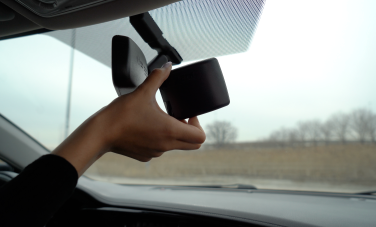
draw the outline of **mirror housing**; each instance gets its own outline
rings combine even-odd
[[[173,117],[179,120],[189,118],[209,112],[223,107],[229,105],[230,101],[226,85],[218,60],[214,58],[194,63],[171,71],[170,75],[160,87],[160,91],[168,114]],[[124,95],[134,91],[148,76],[148,65],[144,55],[139,47],[129,37],[121,36],[114,36],[112,42],[112,73],[113,83],[118,95]]]

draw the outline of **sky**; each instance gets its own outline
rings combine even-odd
[[[246,52],[233,55],[218,57],[225,78],[231,101],[230,105],[219,110],[200,116],[201,124],[205,127],[214,121],[230,121],[238,130],[238,141],[254,141],[266,137],[273,131],[281,127],[293,127],[297,122],[311,119],[326,120],[330,115],[340,112],[348,112],[356,108],[367,107],[376,112],[376,41],[376,1],[288,1],[268,0],[266,4],[257,29],[250,46]],[[10,40],[0,42],[0,113],[12,121],[49,148],[55,148],[64,138],[64,130],[69,68],[70,47],[54,38],[44,35],[35,35],[29,37]],[[110,68],[75,50],[72,93],[70,132],[80,125],[85,119],[117,97],[112,84]],[[156,94],[157,100],[164,110],[160,94]]]

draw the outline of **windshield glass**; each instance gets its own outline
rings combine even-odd
[[[152,11],[151,14],[163,31],[166,38],[182,55],[185,60],[182,65],[213,56],[219,60],[230,96],[230,106],[198,117],[207,134],[207,140],[199,151],[168,151],[160,158],[144,163],[112,153],[106,154],[86,172],[86,176],[98,180],[126,184],[209,185],[248,184],[258,188],[298,190],[346,192],[368,191],[376,188],[376,67],[373,62],[376,57],[376,1],[267,1],[257,26],[251,27],[252,23],[247,24],[247,5],[239,5],[243,12],[234,6],[220,5],[231,12],[237,12],[236,16],[225,18],[221,23],[208,19],[215,31],[226,33],[208,33],[210,27],[199,27],[200,23],[187,21],[179,14],[174,14],[173,9],[186,9],[187,15],[206,15],[205,5],[200,8],[189,6],[189,0]],[[150,60],[156,54],[138,36],[133,29],[121,29],[117,26],[128,24],[128,18],[80,29],[59,31],[0,41],[0,113],[52,150],[88,117],[117,97],[112,81],[110,63],[110,46],[112,35],[119,34],[132,37]],[[161,16],[169,13],[187,25],[176,30]],[[92,30],[102,33],[106,45],[98,45]],[[210,38],[193,39],[191,30]],[[163,110],[164,105],[158,92],[157,101]],[[242,31],[248,27],[252,32]],[[187,44],[186,37],[192,42]]]

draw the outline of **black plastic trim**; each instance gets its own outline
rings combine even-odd
[[[53,31],[54,30],[48,30],[50,29],[41,28],[43,29],[39,29],[31,31],[26,32],[13,35],[2,37],[0,37],[0,41],[6,40],[10,39],[23,37],[37,34],[40,34]]]

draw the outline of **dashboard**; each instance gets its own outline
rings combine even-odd
[[[95,181],[82,176],[73,195],[48,223],[47,227],[73,226],[143,227],[170,227],[207,226],[230,227],[256,226],[273,227],[278,226],[299,227],[318,226],[333,227],[337,226],[346,227],[354,226],[361,227],[376,226],[376,197],[371,195],[365,195],[338,193],[310,192],[252,189],[212,188],[185,186],[162,186],[124,185]],[[17,173],[6,171],[0,173],[0,184],[5,183],[15,177]]]
[[[272,190],[236,189],[222,189],[168,186],[160,186],[120,185],[95,181],[85,178],[80,178],[78,188],[88,196],[101,204],[94,210],[86,210],[85,212],[99,213],[103,214],[107,213],[127,217],[131,211],[142,212],[134,216],[157,217],[162,214],[167,215],[164,219],[177,220],[172,226],[186,226],[180,223],[196,223],[199,219],[208,222],[218,222],[226,226],[289,226],[293,227],[302,226],[376,226],[375,212],[376,208],[376,196],[339,193],[304,192]],[[230,221],[230,225],[224,223]],[[116,208],[121,210],[113,210]]]
[[[107,207],[95,209],[86,209],[80,212],[75,218],[75,222],[77,226],[106,226],[113,227],[117,226],[136,227],[186,227],[190,226],[201,227],[208,226],[227,227],[234,226],[238,227],[247,226],[263,226],[261,225],[247,225],[243,223],[224,219],[212,218],[201,216],[177,214],[164,212],[130,209]],[[273,224],[268,226],[274,226]]]

